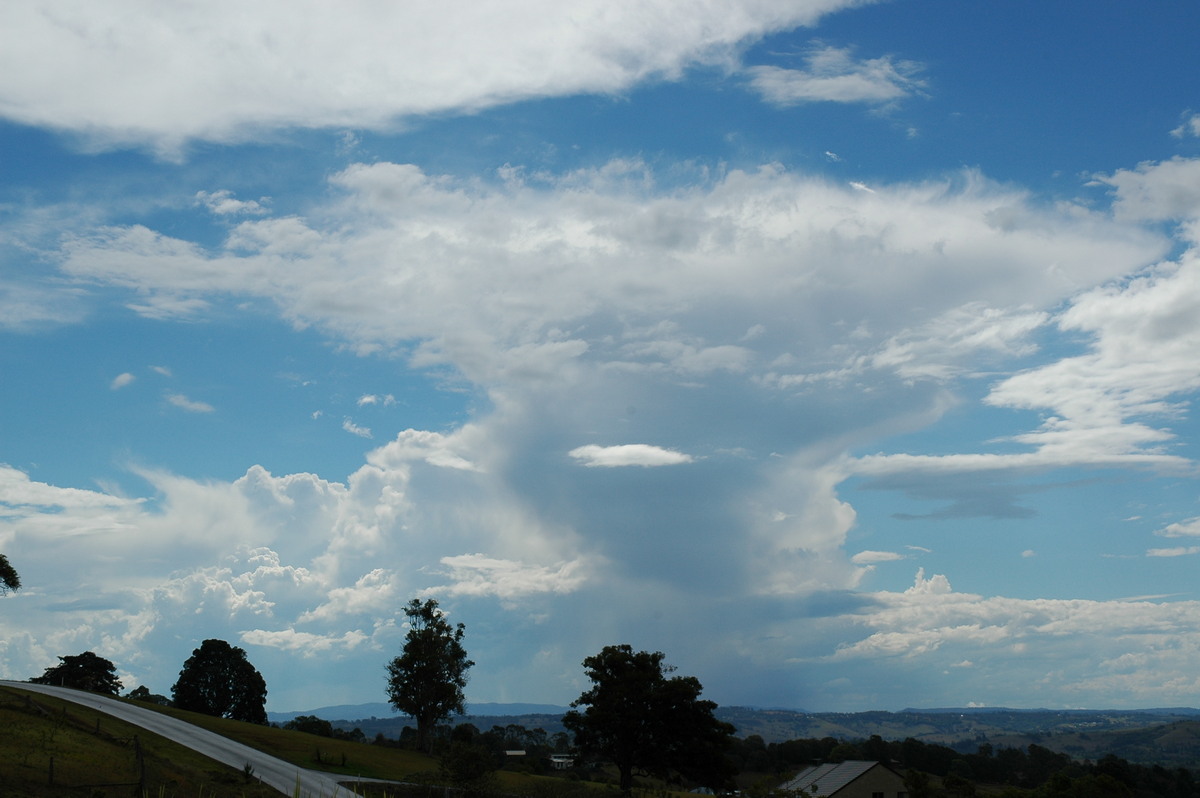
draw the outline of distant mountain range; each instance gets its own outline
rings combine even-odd
[[[398,715],[387,702],[329,706],[308,710],[285,712],[267,712],[268,720],[275,723],[283,723],[300,716],[314,716],[329,720],[355,720],[375,718],[386,719],[405,719],[405,716]],[[519,703],[472,703],[467,705],[467,716],[486,716],[561,715],[568,711],[569,707],[545,704]]]
[[[717,716],[735,726],[739,737],[760,736],[767,742],[832,736],[841,739],[864,739],[876,734],[886,739],[903,739],[907,737],[945,744],[968,740],[1016,734],[1038,735],[1130,729],[1185,720],[1200,720],[1200,709],[1183,707],[1134,710],[1087,710],[1017,709],[998,707],[954,707],[847,713],[811,713],[798,710],[721,706],[716,711]],[[348,728],[358,727],[369,736],[381,733],[394,738],[405,725],[413,725],[412,719],[395,713],[389,704],[383,702],[352,705],[339,705],[292,712],[268,712],[268,720],[281,724],[300,715],[314,715]],[[453,724],[469,722],[485,730],[491,726],[515,724],[553,732],[562,730],[561,717],[570,708],[557,705],[521,703],[468,703],[466,715],[451,718]]]

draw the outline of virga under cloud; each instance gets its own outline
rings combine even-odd
[[[568,702],[579,693],[581,658],[614,641],[662,650],[720,701],[848,709],[975,703],[1102,706],[1189,703],[1200,623],[1185,564],[1194,562],[1196,458],[1190,402],[1200,387],[1200,156],[1187,103],[1161,109],[1157,139],[1048,188],[949,158],[921,142],[971,118],[987,72],[951,66],[935,31],[881,39],[875,19],[921,3],[793,2],[514,4],[457,15],[408,5],[242,9],[238,27],[219,6],[147,10],[113,1],[73,11],[38,2],[0,11],[0,60],[42,69],[1,69],[0,114],[30,163],[72,163],[26,170],[0,207],[0,316],[8,367],[0,475],[0,547],[23,575],[23,590],[2,600],[0,674],[25,679],[63,655],[90,648],[120,664],[125,682],[163,691],[196,641],[217,636],[247,647],[279,710],[382,698],[381,665],[401,643],[404,602],[433,595],[468,629],[473,700]],[[1018,145],[1035,152],[1048,136],[1031,129]],[[870,149],[893,153],[872,170],[860,166]],[[71,472],[70,447],[85,447],[87,468]],[[467,130],[478,152],[447,152]],[[96,418],[87,435],[67,433],[80,417]],[[266,468],[282,449],[299,465]]]

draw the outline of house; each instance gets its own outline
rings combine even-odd
[[[851,760],[840,763],[828,763],[809,767],[782,785],[777,791],[792,791],[803,790],[813,798],[908,798],[902,775],[889,767],[876,761],[861,761]]]
[[[550,760],[552,768],[556,770],[566,770],[574,766],[575,756],[568,754],[550,754]]]

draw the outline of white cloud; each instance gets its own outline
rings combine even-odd
[[[937,456],[905,455],[872,455],[859,460],[857,471],[869,475],[995,471],[1069,465],[1146,466],[1167,469],[1187,468],[1190,462],[1172,449],[1176,435],[1168,425],[1185,413],[1184,397],[1200,387],[1200,370],[1193,354],[1200,349],[1200,259],[1190,250],[1176,262],[1164,264],[1126,281],[1102,286],[1077,295],[1053,321],[1062,331],[1085,334],[1091,343],[1085,354],[1064,357],[999,380],[983,401],[997,407],[1043,411],[1044,420],[1038,429],[1010,437],[1025,449],[1011,454],[980,453]],[[1042,323],[1038,314],[1016,328],[1028,332]],[[889,344],[884,356],[894,361],[905,349]]]
[[[244,214],[245,215],[261,215],[268,212],[266,207],[267,201],[265,197],[257,201],[252,200],[246,201],[235,199],[232,192],[228,190],[221,190],[212,192],[201,191],[196,193],[196,201],[209,209],[212,213],[221,216]]]
[[[944,575],[937,574],[926,579],[924,568],[919,568],[916,575],[913,586],[905,591],[906,594],[945,594],[953,591],[948,580]]]
[[[1168,161],[1140,163],[1135,169],[1121,169],[1110,175],[1096,175],[1096,181],[1112,187],[1115,198],[1113,209],[1118,218],[1146,221],[1193,219],[1200,217],[1200,159],[1176,157]]]
[[[467,471],[479,470],[479,466],[471,461],[472,450],[478,439],[478,428],[469,425],[450,435],[422,430],[408,429],[401,431],[395,440],[368,455],[368,462],[381,466],[394,468],[412,460],[420,460],[434,466]]]
[[[371,394],[366,394],[359,397],[356,403],[360,407],[380,404],[384,406],[393,406],[396,402],[395,397],[390,394],[382,396]]]
[[[1200,553],[1200,546],[1191,546],[1187,547],[1161,548],[1154,548],[1146,550],[1146,557],[1166,558],[1192,555]]]
[[[80,322],[86,315],[84,307],[75,293],[41,286],[0,279],[0,329],[21,332],[45,327]]]
[[[586,445],[571,450],[568,454],[588,467],[615,467],[632,466],[653,467],[683,464],[693,462],[694,458],[689,455],[680,452],[646,444],[627,444],[610,446]]]
[[[851,562],[857,565],[872,565],[884,562],[891,562],[899,560],[907,559],[906,556],[895,552],[864,550],[856,554],[851,557]]]
[[[173,394],[167,394],[166,398],[169,403],[174,406],[192,413],[210,413],[215,411],[214,407],[206,402],[193,400],[182,394],[175,393]]]
[[[1200,114],[1192,113],[1185,113],[1181,125],[1171,131],[1171,135],[1177,138],[1183,138],[1187,136],[1200,137]]]
[[[336,9],[320,3],[259,2],[250,7],[228,0],[194,5],[161,5],[148,9],[132,0],[103,0],[63,13],[50,2],[5,4],[0,11],[0,109],[19,123],[81,132],[100,145],[150,142],[164,154],[175,154],[187,139],[237,140],[262,129],[292,126],[385,129],[408,115],[475,109],[531,97],[620,92],[647,78],[677,78],[692,64],[731,65],[744,44],[768,33],[812,24],[825,14],[861,4],[861,0],[766,0],[715,2],[700,0],[587,0],[568,4],[539,0],[469,7],[469,13],[414,4],[340,3]]]
[[[10,512],[19,508],[60,508],[67,511],[106,508],[126,508],[135,505],[136,501],[113,496],[100,492],[71,488],[63,488],[31,480],[25,472],[4,464],[0,464],[0,503]]]
[[[182,298],[166,294],[157,294],[148,302],[129,302],[127,307],[139,315],[149,319],[162,321],[176,319],[181,319],[200,315],[210,307],[207,301],[196,298]]]
[[[969,302],[889,339],[871,359],[873,366],[892,368],[905,377],[930,377],[944,379],[979,370],[981,366],[1032,353],[1036,348],[1032,342],[1032,335],[1050,320],[1049,314],[1025,308],[997,309],[980,302]]]
[[[769,103],[784,107],[810,102],[825,102],[887,104],[921,91],[925,83],[914,76],[922,70],[921,65],[908,61],[895,61],[890,56],[856,61],[849,49],[825,46],[816,48],[806,56],[806,68],[802,70],[788,69],[772,66],[755,66],[746,68],[751,87]]]
[[[404,602],[399,592],[399,582],[395,575],[383,569],[375,569],[356,580],[353,586],[333,589],[328,592],[326,601],[318,607],[300,615],[298,621],[303,623],[318,620],[334,621],[347,616],[355,616],[363,613],[380,614],[390,607],[395,607]]]
[[[369,636],[360,630],[348,631],[340,635],[323,635],[289,629],[281,630],[264,630],[259,629],[243,631],[240,636],[240,640],[244,645],[269,647],[307,658],[328,656],[339,651],[356,649],[369,640]]]
[[[957,663],[971,662],[971,683],[1009,697],[1024,696],[1025,706],[1052,699],[1060,703],[1076,695],[1108,694],[1122,682],[1134,705],[1142,705],[1200,683],[1188,662],[1200,649],[1197,621],[1200,617],[1200,602],[1100,601],[990,597],[954,592],[943,575],[927,579],[919,572],[914,587],[902,593],[874,593],[872,604],[855,617],[868,633],[859,639],[838,645],[826,658],[851,673],[858,663],[888,659],[891,671],[912,679],[923,670],[941,672]],[[935,691],[939,696],[955,690],[957,684],[941,683]]]
[[[127,386],[134,382],[136,378],[133,374],[126,372],[119,375],[112,380],[110,387],[113,390],[118,390]]]
[[[427,588],[423,593],[431,595],[464,596],[493,596],[508,601],[516,598],[542,593],[560,594],[573,592],[584,584],[593,565],[583,560],[578,560],[546,566],[534,565],[511,560],[494,558],[478,553],[474,554],[443,557],[440,562],[449,568],[447,575],[452,579],[451,584]]]
[[[342,429],[356,436],[369,439],[373,437],[371,429],[357,425],[348,417],[343,419]]]
[[[567,377],[573,362],[593,361],[699,378],[722,372],[762,376],[764,362],[794,365],[800,373],[777,372],[779,386],[795,385],[816,366],[844,368],[887,336],[905,336],[905,369],[921,369],[920,326],[944,313],[948,323],[924,333],[924,340],[942,339],[956,309],[964,308],[957,321],[979,324],[976,302],[989,311],[975,331],[955,337],[961,352],[987,350],[1004,355],[1018,350],[1043,307],[1143,264],[1162,250],[1162,241],[1084,211],[1033,208],[1023,198],[969,173],[959,182],[875,187],[874,195],[765,167],[752,173],[735,171],[685,190],[646,196],[644,164],[615,161],[603,168],[502,187],[460,183],[401,164],[354,165],[332,179],[344,195],[314,221],[297,218],[247,220],[233,229],[224,249],[213,253],[142,227],[112,228],[68,240],[63,267],[69,275],[137,290],[143,306],[197,313],[209,296],[228,293],[270,300],[295,322],[315,323],[363,348],[417,340],[411,362],[424,366],[450,362],[476,384],[527,383]],[[719,308],[744,331],[757,325],[771,332],[754,338],[715,336],[704,321]],[[471,303],[461,298],[477,294],[521,300]],[[869,337],[844,339],[842,330],[859,330],[869,318]],[[1003,309],[1027,303],[1024,313]]]
[[[1200,517],[1192,517],[1179,522],[1170,524],[1154,533],[1157,535],[1167,537],[1200,537]]]

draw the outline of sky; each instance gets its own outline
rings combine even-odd
[[[587,687],[581,660],[614,643],[660,652],[719,704],[849,711],[955,706],[1131,708],[1197,705],[1200,700],[1200,432],[1195,415],[1200,369],[1200,6],[1165,1],[657,0],[180,3],[34,0],[0,5],[0,546],[24,584],[0,600],[0,678],[24,679],[87,649],[113,661],[125,685],[168,694],[186,657],[207,637],[240,645],[267,682],[272,712],[385,700],[385,665],[404,646],[406,602],[431,597],[466,631],[470,701],[569,704]]]

